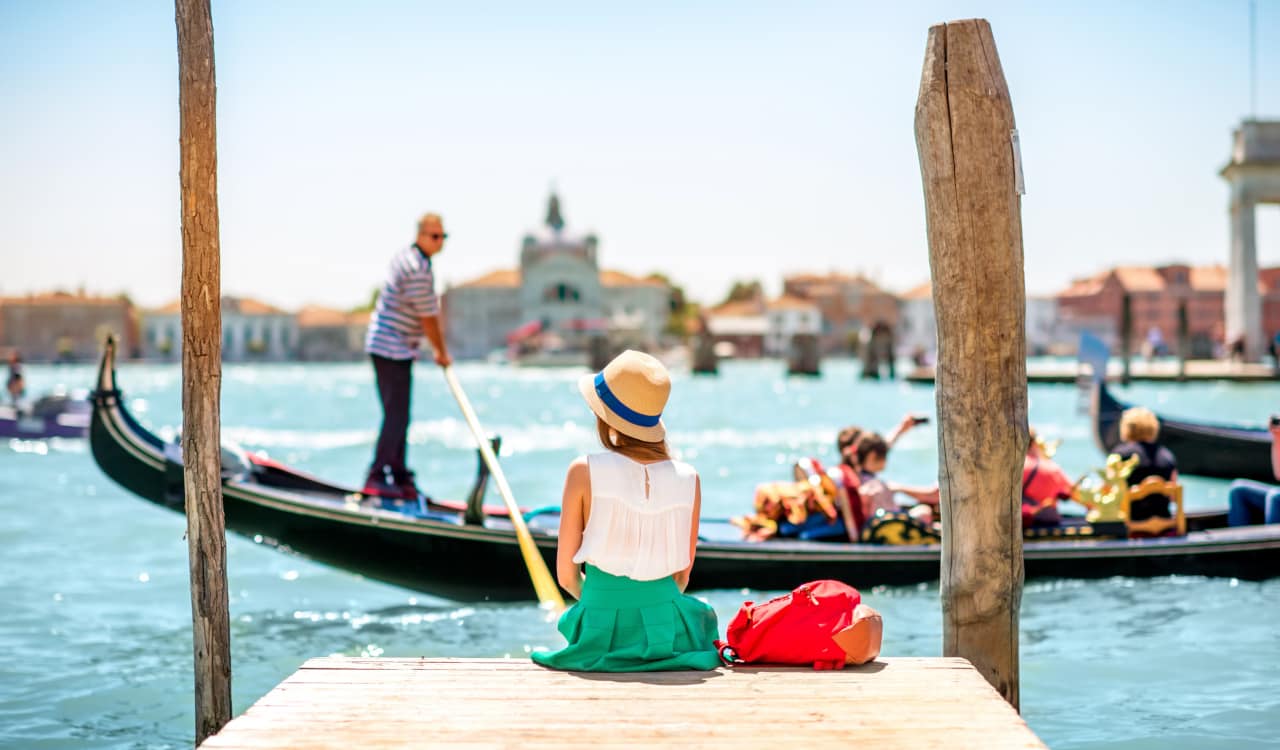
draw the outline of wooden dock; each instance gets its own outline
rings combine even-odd
[[[1135,360],[1131,363],[1130,380],[1134,382],[1188,382],[1221,381],[1245,383],[1266,382],[1280,382],[1275,370],[1269,364],[1243,363],[1214,360],[1188,360],[1184,373],[1180,373],[1176,362],[1167,360],[1150,361]],[[1058,363],[1028,363],[1027,383],[1076,383],[1078,378],[1089,374],[1091,369],[1072,362]],[[904,377],[908,382],[930,384],[936,379],[933,366],[915,368]],[[1107,382],[1121,382],[1123,367],[1119,361],[1113,360],[1108,365]]]
[[[567,673],[544,669],[525,659],[385,659],[315,657],[203,744],[201,748],[289,748],[516,747],[593,748],[655,746],[787,750],[791,748],[1045,748],[1022,719],[965,659],[953,658],[890,658],[836,672],[789,668],[736,668],[705,672],[675,672],[636,674]]]

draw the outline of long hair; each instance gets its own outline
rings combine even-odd
[[[603,420],[597,417],[597,432],[602,445],[607,449],[637,461],[644,462],[667,460],[671,458],[668,447],[665,441],[650,442],[640,440],[622,433],[606,424]],[[616,444],[610,440],[610,433],[611,429],[616,437]]]

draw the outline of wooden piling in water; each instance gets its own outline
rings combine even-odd
[[[1186,298],[1182,298],[1179,302],[1177,324],[1178,368],[1177,380],[1183,383],[1186,379],[1186,363],[1190,355],[1190,343],[1189,324]]]
[[[221,485],[220,425],[219,406],[221,373],[220,260],[216,167],[216,97],[212,22],[209,0],[175,0],[180,85],[180,170],[183,254],[181,296],[182,344],[182,449],[194,643],[196,743],[215,733],[231,719],[231,671],[224,512]]]
[[[1120,327],[1120,344],[1123,367],[1121,379],[1122,385],[1128,386],[1131,381],[1132,337],[1133,322],[1132,317],[1132,299],[1130,294],[1126,292],[1122,295],[1121,304]]]
[[[1028,440],[1025,335],[1025,297],[1020,209],[1020,176],[1014,119],[1008,89],[988,22],[978,19],[939,24],[930,28],[915,118],[915,130],[925,197],[930,263],[938,330],[936,390],[942,525],[941,587],[944,655],[966,657],[1016,709],[1019,699],[1018,619],[1023,577],[1020,505],[1021,469]]]

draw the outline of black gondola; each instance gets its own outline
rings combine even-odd
[[[249,538],[372,578],[413,589],[460,599],[531,599],[532,591],[509,519],[488,512],[468,524],[467,508],[478,509],[487,476],[481,471],[467,503],[377,501],[260,457],[238,455],[224,462],[224,498],[227,529]],[[790,589],[807,580],[835,578],[859,587],[930,582],[939,577],[940,548],[800,541],[742,542],[739,530],[725,521],[705,520],[691,584],[696,588]],[[1149,576],[1176,573],[1262,578],[1280,573],[1280,525],[1225,529],[1224,513],[1192,517],[1193,532],[1182,538],[1126,540],[1082,539],[1025,543],[1026,577],[1064,577]],[[183,512],[182,467],[175,448],[146,430],[129,414],[116,383],[113,344],[108,341],[94,394],[90,441],[94,459],[110,478],[147,500],[178,512]],[[554,566],[557,514],[531,513],[527,522],[547,563]]]
[[[1174,453],[1179,473],[1184,474],[1227,479],[1245,478],[1268,483],[1275,481],[1270,460],[1271,438],[1269,431],[1262,427],[1203,424],[1157,415],[1160,423],[1159,441]],[[1095,441],[1102,453],[1109,453],[1119,442],[1119,425],[1122,412],[1131,406],[1116,399],[1110,392],[1105,382],[1095,378],[1091,382],[1090,411]]]

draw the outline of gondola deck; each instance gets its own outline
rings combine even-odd
[[[533,594],[510,521],[498,513],[484,513],[477,523],[467,523],[466,503],[405,502],[363,498],[352,490],[251,455],[247,463],[231,464],[223,480],[227,529],[252,539],[375,579],[417,590],[462,599],[528,599]],[[740,541],[740,531],[724,520],[704,520],[691,587],[703,589],[734,588],[789,589],[809,579],[834,578],[859,587],[930,582],[939,578],[940,546],[898,546],[783,540],[755,543]],[[1280,525],[1233,529],[1205,527],[1222,524],[1222,514],[1208,514],[1191,523],[1202,528],[1182,538],[1138,539],[1070,539],[1028,542],[1024,544],[1026,577],[1087,577],[1193,574],[1262,578],[1280,574]],[[155,504],[183,512],[182,466],[173,449],[143,427],[126,410],[115,380],[113,344],[108,342],[99,373],[90,431],[91,452],[103,471],[122,486]],[[550,565],[554,565],[558,514],[552,510],[532,513],[527,520],[539,550]],[[471,496],[482,498],[487,474],[479,472]]]

